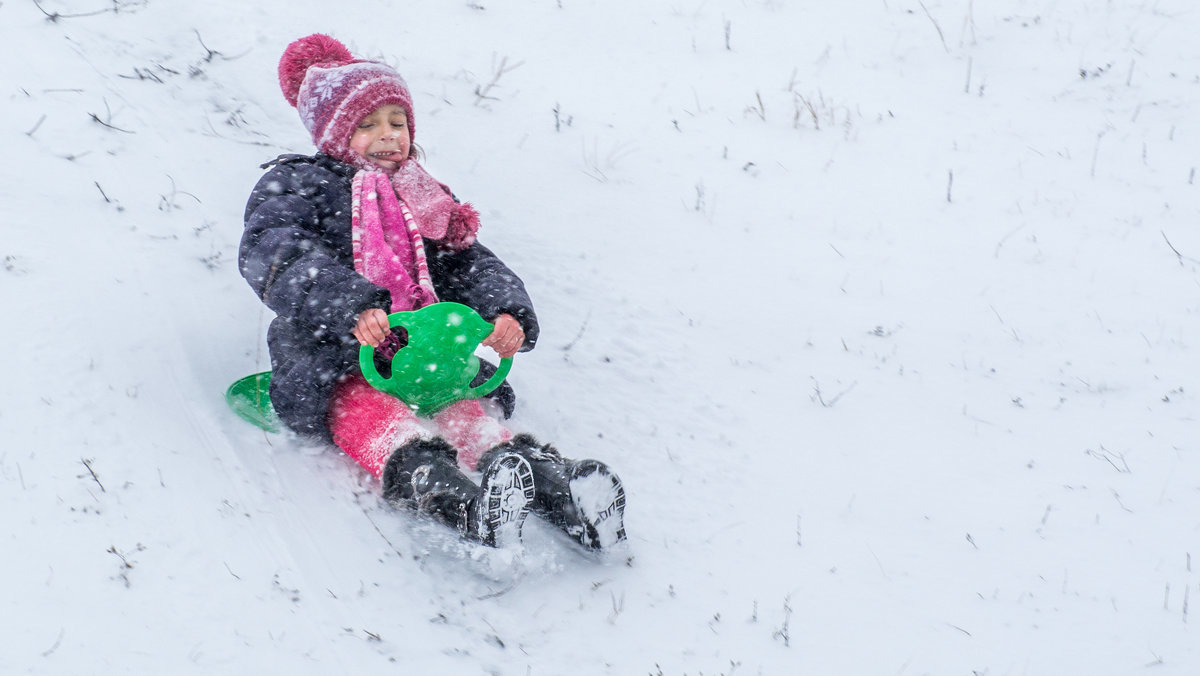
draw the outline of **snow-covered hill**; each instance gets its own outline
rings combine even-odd
[[[0,518],[4,540],[0,670],[5,673],[578,674],[1195,674],[1200,661],[1189,605],[1200,602],[1198,434],[1200,299],[1200,12],[1185,0],[967,1],[594,1],[338,3],[7,0],[0,4],[3,263],[0,273],[6,382],[0,397]],[[522,561],[460,545],[451,534],[382,505],[372,481],[335,450],[258,432],[227,412],[221,394],[233,379],[264,368],[267,314],[235,270],[242,208],[264,160],[312,147],[276,85],[276,61],[287,42],[316,31],[335,35],[359,54],[392,62],[409,80],[428,167],[484,213],[482,239],[526,278],[543,324],[539,349],[518,358],[512,378],[522,398],[514,423],[578,457],[601,457],[619,470],[629,490],[629,551],[598,561],[581,555],[531,519]]]

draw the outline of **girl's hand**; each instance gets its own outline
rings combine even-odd
[[[502,314],[497,316],[493,323],[495,328],[489,337],[483,341],[482,345],[492,348],[502,358],[512,357],[524,343],[525,339],[524,331],[518,321],[508,314]]]
[[[385,340],[389,333],[388,313],[375,307],[361,312],[353,330],[354,337],[362,344],[377,347]]]

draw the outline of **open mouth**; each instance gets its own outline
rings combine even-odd
[[[402,155],[399,151],[382,151],[370,153],[370,159],[381,160],[396,162],[400,162],[404,159]]]

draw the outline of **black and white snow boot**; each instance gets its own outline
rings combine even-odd
[[[495,547],[504,547],[519,543],[523,524],[535,495],[534,482],[531,469],[527,461],[517,454],[499,454],[485,469],[479,486],[456,467],[456,450],[441,438],[413,440],[400,447],[389,457],[383,473],[383,496],[391,503],[408,505],[457,529],[467,538]]]
[[[497,460],[515,454],[525,459],[532,469],[535,492],[532,507],[534,512],[561,529],[585,547],[596,550],[606,549],[626,539],[624,524],[625,492],[621,480],[606,464],[595,460],[573,460],[565,458],[552,446],[539,444],[531,435],[523,434],[486,452],[480,460],[480,467],[486,467]]]

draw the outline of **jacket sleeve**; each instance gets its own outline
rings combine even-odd
[[[465,249],[457,252],[438,249],[431,245],[427,248],[430,271],[439,300],[458,302],[473,308],[486,320],[491,321],[501,314],[510,314],[520,323],[525,334],[525,342],[519,351],[528,351],[534,347],[539,333],[539,327],[531,300],[521,279],[490,250],[477,242]]]
[[[387,291],[369,282],[330,250],[324,227],[325,220],[334,217],[333,207],[323,199],[323,188],[336,179],[332,174],[310,164],[280,164],[261,178],[247,205],[245,227],[239,253],[239,265],[242,275],[267,306],[278,315],[321,330],[332,332],[332,337],[345,339],[351,333],[358,314],[369,307],[390,308],[390,296]]]

